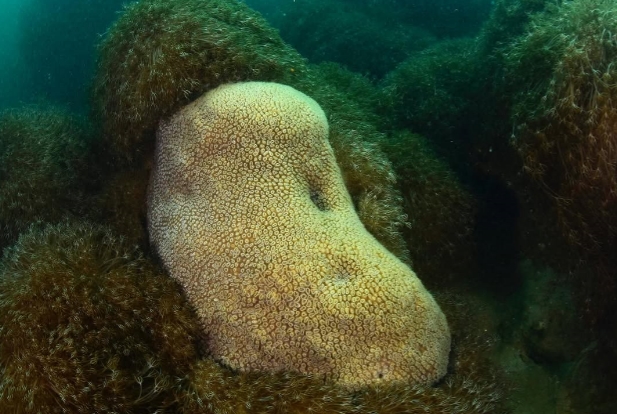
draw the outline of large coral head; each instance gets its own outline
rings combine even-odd
[[[352,388],[382,381],[408,381],[425,384],[439,379],[446,371],[451,336],[443,313],[414,273],[366,232],[355,211],[328,141],[328,122],[317,102],[292,88],[281,84],[256,82],[224,85],[211,91],[163,122],[158,129],[155,164],[151,178],[149,201],[149,228],[151,241],[171,275],[180,281],[198,313],[213,356],[234,368],[244,370],[288,370],[323,376]]]

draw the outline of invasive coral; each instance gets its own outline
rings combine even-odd
[[[392,384],[365,388],[354,393],[350,393],[330,382],[325,382],[318,378],[289,373],[235,373],[223,368],[211,360],[205,359],[196,364],[183,398],[182,414],[199,414],[206,412],[231,414],[241,412],[307,414],[311,413],[324,414],[395,414],[399,413],[418,414],[429,412],[437,414],[496,414],[509,412],[503,405],[503,391],[499,382],[486,371],[482,373],[478,370],[452,375],[437,387],[425,387],[401,384]],[[479,345],[478,349],[486,351],[486,347],[477,342],[468,345]],[[470,358],[479,363],[482,359]]]
[[[461,376],[438,387],[432,388],[409,385],[401,385],[386,387],[369,388],[363,391],[358,398],[362,403],[359,413],[378,413],[383,414],[396,413],[419,414],[430,412],[436,414],[489,414],[508,413],[507,409],[503,408],[500,403],[501,396],[490,382],[475,383],[473,379],[461,375]]]
[[[96,111],[108,133],[106,141],[126,158],[138,159],[146,170],[153,147],[151,133],[161,118],[169,114],[197,95],[222,83],[236,80],[263,79],[286,83],[314,97],[324,109],[330,121],[330,138],[354,202],[369,231],[399,257],[406,258],[409,254],[399,231],[405,220],[391,165],[375,143],[382,137],[375,127],[378,119],[367,105],[372,100],[362,96],[361,106],[352,101],[360,96],[358,88],[367,91],[366,82],[335,70],[331,65],[306,67],[301,57],[282,42],[277,33],[252,11],[234,0],[223,4],[214,0],[193,3],[179,0],[149,0],[132,4],[108,32],[101,45],[98,71],[93,89]],[[119,193],[110,188],[100,199],[111,206],[111,196]],[[348,88],[351,81],[357,86],[350,95]],[[129,227],[138,230],[135,220]]]
[[[345,62],[346,66],[358,65],[369,67],[375,64],[368,61],[378,61],[377,65],[405,54],[404,45],[409,47],[408,51],[425,41],[427,36],[434,38],[448,38],[474,35],[488,16],[494,3],[490,0],[418,0],[411,2],[403,0],[333,0],[329,1],[303,0],[273,3],[267,0],[246,0],[247,4],[264,14],[275,27],[280,28],[283,38],[299,49],[305,56],[320,56],[307,46],[312,45],[325,57],[329,60],[340,62],[332,51],[339,49],[346,57],[349,50],[353,50],[357,56],[350,62]],[[303,30],[297,30],[292,27],[294,23]],[[317,43],[312,39],[319,39],[322,43]],[[310,32],[310,36],[300,34]],[[343,46],[347,46],[347,50],[343,50]],[[363,65],[360,60],[367,61]],[[326,44],[333,43],[333,47]],[[382,46],[379,50],[375,46]]]
[[[540,183],[554,199],[565,233],[572,243],[587,249],[604,248],[612,249],[617,235],[617,221],[613,211],[617,203],[617,176],[614,171],[617,160],[614,132],[617,127],[617,111],[614,102],[617,97],[614,85],[617,78],[617,69],[613,63],[617,55],[617,23],[613,16],[617,9],[612,1],[600,0],[576,0],[550,9],[534,18],[528,32],[509,47],[507,52],[508,75],[519,92],[516,96],[513,121],[517,126],[514,143],[523,157],[525,170]]]
[[[15,413],[48,412],[90,413],[101,412],[153,412],[160,409],[177,407],[175,394],[182,386],[191,364],[197,358],[196,343],[197,321],[176,284],[137,252],[112,235],[108,230],[85,223],[62,224],[31,230],[21,236],[17,244],[6,251],[0,270],[0,411]]]
[[[509,80],[504,72],[504,50],[517,37],[524,33],[532,16],[542,10],[555,0],[495,0],[493,5],[490,16],[484,23],[480,34],[475,40],[475,50],[471,58],[473,65],[471,76],[465,79],[468,83],[467,90],[473,92],[468,96],[472,104],[467,108],[464,119],[456,120],[463,123],[456,128],[470,139],[470,144],[466,151],[462,154],[477,171],[476,178],[491,180],[496,176],[501,180],[506,181],[513,187],[517,187],[522,205],[529,196],[520,181],[520,164],[518,156],[509,144],[508,139],[512,131],[512,124],[506,121],[510,116],[513,92],[507,84]],[[533,66],[541,65],[545,62],[533,62]],[[550,214],[546,214],[539,222],[543,222]],[[536,204],[533,208],[537,214],[539,208]]]
[[[335,414],[358,413],[357,407],[350,393],[330,382],[325,382],[319,378],[291,373],[235,373],[222,367],[210,359],[205,359],[197,362],[189,379],[189,384],[182,399],[184,403],[182,412],[186,414],[217,413],[233,414],[242,412],[299,414],[304,413]]]
[[[397,173],[405,202],[405,210],[408,214],[410,225],[404,232],[409,248],[414,269],[421,275],[431,287],[446,281],[450,282],[463,276],[467,276],[472,272],[475,253],[473,231],[475,224],[476,202],[472,196],[462,185],[446,163],[437,157],[424,137],[405,131],[399,131],[383,141],[382,146],[391,160]]]
[[[337,0],[298,0],[300,1],[282,3],[278,13],[273,20],[274,26],[279,28],[283,39],[288,42],[312,62],[334,61],[341,64],[356,72],[378,78],[382,77],[412,52],[422,49],[436,41],[435,37],[427,31],[411,25],[406,20],[393,23],[403,7],[384,8],[379,6],[379,11],[365,5]]]
[[[87,215],[88,219],[109,226],[115,234],[120,235],[129,245],[138,245],[143,251],[148,251],[148,242],[146,218],[146,201],[147,185],[151,168],[146,167],[139,169],[120,169],[109,174],[104,181],[101,191],[91,199],[92,208]]]
[[[328,141],[328,126],[324,113],[312,99],[287,86],[270,83],[243,83],[222,86],[208,93],[162,123],[157,134],[157,149],[150,187],[148,211],[150,239],[171,275],[183,284],[200,317],[213,356],[237,369],[289,370],[327,376],[350,388],[382,381],[407,380],[420,384],[435,381],[445,373],[450,343],[448,327],[440,309],[412,271],[389,252],[364,229],[353,208]]]
[[[105,134],[122,155],[131,156],[149,132],[153,132],[159,121],[202,93],[223,83],[246,80],[270,80],[279,79],[302,69],[303,60],[295,51],[284,44],[278,35],[259,15],[237,0],[146,0],[129,4],[118,21],[110,28],[99,48],[99,56],[93,89],[95,112],[101,121]]]
[[[289,82],[296,88],[302,88],[302,80],[312,79],[315,84],[310,87],[314,95],[319,96],[319,102],[326,112],[334,111],[338,113],[336,117],[343,115],[347,117],[353,116],[358,121],[374,124],[380,130],[384,129],[389,125],[383,124],[384,120],[374,112],[383,97],[377,86],[366,76],[352,71],[337,63],[331,62],[324,62],[319,64],[312,64],[308,66],[307,75],[295,79]],[[339,100],[345,100],[349,101],[341,108],[327,102],[335,98]],[[327,94],[333,95],[327,99]],[[338,105],[343,104],[339,101]]]
[[[30,106],[14,110],[7,110],[0,114],[0,250],[15,241],[20,233],[35,222],[57,222],[66,216],[79,214],[82,207],[83,191],[92,178],[88,168],[88,156],[91,140],[87,127],[65,110],[49,106]]]
[[[556,5],[533,18],[528,31],[506,50],[507,74],[512,81],[512,90],[516,91],[512,120],[514,126],[512,144],[520,153],[524,170],[552,202],[553,214],[557,217],[562,236],[571,246],[570,255],[562,260],[579,266],[574,278],[565,279],[575,287],[578,314],[584,317],[585,323],[581,329],[590,330],[602,346],[603,363],[597,365],[599,373],[606,362],[617,360],[617,350],[612,333],[617,329],[616,305],[617,279],[614,250],[617,246],[617,188],[615,132],[617,128],[616,87],[617,71],[614,62],[617,57],[617,22],[614,17],[617,10],[614,2],[599,0],[577,0]],[[614,397],[610,392],[595,400],[609,400]]]
[[[549,5],[553,3],[553,0],[496,0],[492,9],[489,18],[484,22],[479,39],[480,45],[486,58],[490,59],[501,55],[501,49],[517,37],[523,34],[530,20],[533,15],[544,10]]]

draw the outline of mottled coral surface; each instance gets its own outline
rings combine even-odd
[[[364,228],[354,210],[328,140],[328,123],[317,102],[292,88],[280,84],[251,82],[222,86],[206,94],[159,125],[156,156],[150,186],[148,211],[150,239],[170,274],[182,283],[200,318],[212,355],[233,368],[244,370],[288,370],[328,377],[350,388],[382,381],[402,380],[427,384],[445,375],[451,338],[443,313],[412,270],[383,247]]]

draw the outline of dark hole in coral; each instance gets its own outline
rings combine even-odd
[[[319,191],[315,189],[311,189],[310,192],[310,198],[314,205],[321,211],[325,211],[329,208],[327,208],[327,204],[323,197],[323,194]]]
[[[338,282],[347,282],[351,279],[352,275],[351,274],[348,270],[344,269],[341,269],[340,271],[336,273],[336,279],[334,279]]]

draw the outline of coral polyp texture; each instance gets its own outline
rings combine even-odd
[[[130,157],[149,132],[154,132],[159,121],[204,92],[224,83],[246,80],[276,80],[300,68],[304,60],[282,41],[274,29],[270,28],[260,15],[238,0],[145,0],[129,4],[115,24],[109,29],[99,48],[99,56],[93,88],[95,114],[100,118],[106,137],[119,153]]]
[[[154,133],[159,121],[203,93],[223,83],[254,80],[274,81],[288,84],[313,96],[323,107],[331,122],[331,139],[348,187],[361,217],[370,232],[399,257],[408,257],[408,252],[399,230],[405,220],[391,165],[375,144],[381,135],[373,125],[378,118],[354,102],[360,95],[356,93],[350,96],[351,85],[340,77],[332,78],[323,67],[309,67],[298,53],[283,42],[277,33],[256,13],[237,0],[147,0],[129,4],[115,24],[109,29],[99,47],[99,59],[93,87],[94,113],[101,124],[106,142],[121,158],[141,161],[151,155],[154,144]]]
[[[419,384],[434,382],[446,373],[451,338],[445,316],[415,274],[366,231],[356,213],[328,141],[328,123],[322,110],[312,99],[290,87],[272,83],[252,82],[226,85],[209,92],[160,124],[157,134],[155,161],[150,183],[148,211],[150,239],[172,277],[180,281],[198,313],[212,356],[233,368],[243,370],[292,371],[326,377],[350,388],[382,382],[403,381]]]
[[[384,134],[379,132],[376,126],[379,120],[375,114],[371,112],[372,100],[376,98],[376,94],[369,81],[333,65],[309,66],[305,74],[294,78],[290,85],[314,98],[325,112],[329,122],[329,138],[346,185],[361,220],[367,230],[399,258],[408,261],[409,253],[400,229],[406,224],[407,218],[404,213],[400,192],[396,186],[396,176],[390,162],[378,144],[384,139]]]

